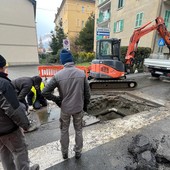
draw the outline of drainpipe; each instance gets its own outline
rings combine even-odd
[[[159,0],[159,3],[157,12],[157,16],[161,16],[162,8],[163,1],[161,0]],[[156,42],[157,33],[155,31],[152,41],[152,49],[155,50]]]

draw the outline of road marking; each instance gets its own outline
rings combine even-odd
[[[84,129],[83,133],[84,139],[84,145],[83,152],[86,152],[94,148],[104,144],[110,141],[125,135],[126,134],[132,132],[145,126],[151,124],[155,122],[163,119],[169,116],[170,116],[170,113],[167,108],[163,107],[159,107],[161,108],[151,110],[149,111],[142,112],[138,114],[132,115],[125,117],[122,120],[121,118],[109,121],[106,122],[101,124],[97,124],[88,129]],[[63,161],[60,148],[60,144],[59,140],[58,140],[36,148],[29,150],[29,156],[32,163],[38,163],[43,170],[50,167],[55,165]],[[69,156],[70,158],[74,156],[73,148],[74,144],[74,140],[75,138],[73,134],[70,138]],[[2,165],[0,165],[0,169],[2,169]]]

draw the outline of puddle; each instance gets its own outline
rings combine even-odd
[[[149,101],[139,97],[125,93],[113,95],[94,95],[88,107],[88,114],[91,115],[95,116],[101,120],[103,121],[108,120],[119,118],[130,115],[139,113],[144,111],[148,111],[154,108],[156,108],[160,106],[160,105],[151,101]]]
[[[41,125],[47,123],[51,122],[52,121],[59,120],[60,114],[60,108],[59,108],[54,104],[48,104],[48,106],[36,111],[37,115],[38,115],[39,119]]]

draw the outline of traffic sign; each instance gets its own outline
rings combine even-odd
[[[107,28],[97,28],[97,32],[96,30],[97,36],[110,36],[110,30]]]
[[[63,39],[63,48],[69,50],[70,50],[70,43],[68,39]]]
[[[162,38],[161,37],[158,41],[158,46],[164,46],[165,44],[165,40]]]

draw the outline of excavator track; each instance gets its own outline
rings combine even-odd
[[[89,83],[90,87],[92,90],[95,89],[93,90],[98,89],[125,89],[123,88],[130,89],[128,88],[132,89],[136,87],[137,86],[137,82],[134,80],[130,80],[124,79],[126,80],[90,80]]]

